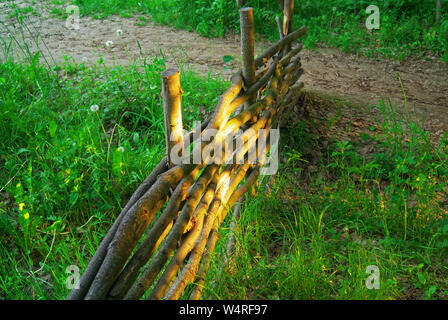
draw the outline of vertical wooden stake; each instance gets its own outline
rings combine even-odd
[[[284,37],[282,23],[279,17],[277,15],[275,19],[278,27],[278,28],[280,39],[280,40],[284,39]]]
[[[242,69],[243,76],[245,87],[246,89],[256,82],[255,72],[254,51],[254,23],[253,8],[249,7],[239,9],[240,18],[241,38]],[[244,109],[248,106],[255,102],[255,95],[248,100],[248,102],[244,105]]]
[[[180,71],[175,69],[168,69],[161,74],[162,80],[162,94],[165,130],[166,146],[169,167],[174,165],[171,152],[176,145],[181,144],[175,148],[182,152],[176,153],[179,157],[184,154],[183,131],[181,103],[181,97],[182,91],[180,83]]]
[[[284,2],[283,15],[284,13],[283,28],[283,33],[285,36],[289,34],[292,30],[292,25],[294,9],[294,0],[285,0]]]
[[[284,5],[283,12],[284,16],[283,23],[283,35],[286,36],[292,31],[292,27],[294,8],[294,0],[284,0]],[[291,48],[291,44],[289,44],[284,48],[283,53],[284,56]]]

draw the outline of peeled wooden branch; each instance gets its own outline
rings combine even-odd
[[[294,59],[282,70],[282,74],[285,75],[287,75],[294,71],[298,68],[300,68],[301,64],[300,59]]]
[[[181,204],[186,198],[188,190],[193,183],[198,173],[198,168],[197,168],[181,181],[173,193],[167,206],[162,214],[151,229],[149,233],[118,278],[111,290],[109,294],[112,298],[119,299],[123,298],[136,279],[141,268],[146,264],[157,248],[161,241],[166,236],[165,231],[177,216]]]
[[[291,85],[296,83],[296,81],[300,78],[304,71],[302,68],[299,68],[293,75],[290,80],[290,83]]]
[[[134,205],[150,188],[154,184],[158,177],[168,169],[167,160],[168,162],[166,155],[156,167],[153,171],[142,183],[133,194],[128,202],[125,206],[109,231],[101,243],[79,281],[79,289],[74,288],[66,299],[71,300],[75,300],[84,299],[105,257],[108,252],[108,248],[115,235],[116,232],[124,217],[127,213]],[[185,144],[185,149],[189,146],[191,141],[190,136],[194,135],[194,130],[192,130],[183,137]],[[201,132],[209,124],[210,118],[201,124]]]
[[[287,55],[282,58],[279,62],[280,65],[283,66],[287,65],[290,61],[296,57],[298,57],[297,54],[302,50],[302,46],[300,43],[299,45],[290,51],[289,51]]]
[[[216,242],[218,239],[218,229],[222,222],[225,218],[228,211],[228,208],[221,211],[219,218],[215,222],[213,229],[211,230],[209,239],[207,245],[210,248],[205,257],[206,261],[204,261],[205,264],[198,280],[197,286],[189,298],[197,300],[200,299],[203,288],[204,278],[209,266],[209,259],[214,250]],[[259,172],[258,168],[253,169],[246,180],[246,183],[241,186],[241,187],[234,191],[228,202],[227,208],[234,206],[239,197],[246,193],[255,183],[258,177]]]
[[[259,169],[257,168],[252,171],[247,179],[246,178],[246,183],[244,184],[236,190],[235,191],[230,198],[227,206],[228,208],[233,207],[238,200],[239,199],[254,185],[257,180],[259,173]],[[220,220],[221,221],[225,220],[225,216],[229,210],[225,210],[227,211],[221,215]]]
[[[254,84],[256,80],[255,73],[254,50],[254,25],[253,8],[247,7],[239,10],[240,17],[241,41],[242,67],[242,72],[244,80],[245,86],[247,88]],[[251,104],[255,102],[256,96],[254,94],[250,95],[247,104]]]
[[[223,102],[219,104],[219,106],[212,121],[209,126],[209,128],[222,128],[223,125],[226,124],[227,120],[230,115],[236,108],[244,103],[249,100],[249,97],[255,94],[263,87],[264,87],[271,78],[274,73],[277,66],[277,60],[274,60],[265,74],[257,81],[250,87],[248,88],[246,92],[239,96],[234,98],[234,100],[229,103],[230,97],[234,96],[235,92],[240,90],[240,87],[239,87],[241,79],[238,77],[235,78],[235,83],[225,94],[222,99]],[[301,51],[302,47],[298,46],[297,48],[292,50],[289,54],[282,59],[279,63],[284,64],[288,63],[295,55]]]
[[[283,32],[282,22],[281,21],[279,17],[277,15],[275,19],[276,21],[279,33],[280,39],[281,41],[285,36]]]
[[[198,270],[200,261],[212,228],[216,219],[220,216],[222,211],[227,207],[227,202],[233,193],[235,188],[243,178],[249,165],[243,165],[242,167],[231,182],[224,181],[224,183],[218,192],[210,207],[203,230],[202,230],[201,235],[196,245],[191,254],[189,262],[184,268],[181,273],[172,286],[165,299],[178,299],[188,283],[192,281]],[[224,171],[222,177],[225,178],[225,174],[229,171]]]
[[[115,293],[114,294],[114,290],[112,290],[112,294],[110,295],[117,297],[115,296],[120,296],[118,295]],[[150,296],[152,297],[155,298],[158,298],[158,296],[154,294],[155,295]],[[138,257],[139,256],[138,253],[138,251],[136,255],[134,255],[134,257]],[[137,271],[135,270],[137,269],[133,270],[133,272]],[[163,214],[161,218],[159,218],[160,220],[163,216]],[[144,245],[143,248],[145,248]],[[127,270],[126,268],[125,271]],[[145,259],[144,261],[146,261]],[[174,195],[173,196],[174,198]],[[132,260],[131,261],[132,263]]]
[[[190,269],[193,266],[190,261],[194,261],[197,259],[198,253],[197,249],[201,244],[205,236],[208,240],[208,235],[210,227],[210,221],[214,220],[216,210],[218,209],[222,199],[228,191],[228,180],[233,171],[234,165],[226,166],[226,167],[217,179],[217,189],[214,194],[213,202],[210,204],[211,198],[204,202],[204,207],[199,209],[205,211],[208,207],[207,214],[201,224],[195,231],[194,236],[194,242],[183,243],[188,251],[182,251],[183,258],[176,263],[176,266],[179,266],[181,261],[185,259],[186,254],[190,252],[194,244],[194,248],[190,256],[189,262],[183,269],[180,275],[176,279],[165,297],[167,299],[178,299],[188,283],[195,275],[197,271],[197,268]],[[155,295],[151,294],[151,298],[161,299],[162,295],[163,294]],[[202,252],[199,256],[202,257]]]
[[[183,170],[179,167],[174,167],[160,176],[156,182],[140,200],[135,203],[121,222],[113,239],[108,248],[108,252],[85,298],[88,299],[104,299],[112,285],[117,278],[133,249],[148,225],[152,220],[155,214],[162,206],[166,202],[169,192],[170,187],[178,183],[184,174]]]
[[[233,111],[234,110],[230,110],[229,105],[242,90],[243,83],[243,79],[241,73],[238,73],[232,77],[232,84],[230,88],[221,96],[220,96],[217,108],[213,115],[212,119],[207,127],[209,129],[221,129],[226,122],[228,118]]]
[[[256,76],[256,81],[258,81],[266,74],[269,69],[270,68],[264,68],[261,70],[257,71]]]
[[[302,82],[300,82],[294,85],[289,88],[288,92],[283,100],[279,102],[279,106],[278,109],[279,109],[278,113],[284,112],[283,111],[282,107],[287,107],[287,105],[293,103],[293,99],[299,96],[300,94],[301,89],[304,87],[304,83]]]
[[[181,266],[184,260],[193,247],[202,229],[204,220],[204,216],[214,196],[216,187],[219,181],[219,176],[215,174],[214,179],[205,192],[195,212],[194,217],[195,221],[193,229],[188,234],[186,238],[176,252],[163,273],[163,274],[147,299],[161,299],[168,289],[169,285],[176,274],[176,273]]]
[[[261,55],[255,59],[255,67],[258,68],[265,64],[266,62],[281,50],[287,45],[291,43],[297,39],[301,36],[305,35],[307,31],[307,27],[304,26],[299,29],[289,34],[283,39],[279,41],[272,46],[265,50],[262,55]]]
[[[130,289],[124,298],[127,299],[137,299],[141,298],[166,262],[169,256],[175,249],[178,240],[184,232],[200,199],[200,196],[212,179],[217,169],[217,165],[212,165],[207,167],[201,176],[191,190],[186,203],[183,208],[171,231],[159,250],[143,273],[134,285]]]
[[[280,117],[284,111],[287,107],[295,104],[300,96],[301,89],[302,89],[304,85],[303,82],[300,82],[290,88],[290,90],[285,98],[283,102],[281,102],[275,115],[274,113],[273,119],[272,121],[273,125],[277,125],[279,123]]]
[[[201,123],[200,132],[197,128],[182,138],[181,130],[182,126],[180,98],[181,91],[178,71],[168,70],[162,74],[162,92],[164,99],[167,155],[148,178],[141,184],[121,213],[101,244],[80,281],[81,287],[70,294],[69,299],[103,299],[107,297],[114,299],[139,299],[152,287],[148,299],[179,299],[187,285],[195,280],[201,285],[208,267],[210,255],[213,251],[218,237],[218,229],[232,206],[256,183],[260,167],[264,163],[269,147],[269,141],[266,148],[258,143],[269,136],[271,126],[276,124],[282,113],[287,107],[296,103],[303,83],[295,84],[303,72],[298,54],[302,46],[290,50],[291,43],[306,32],[306,27],[283,36],[281,29],[279,41],[268,49],[257,59],[253,60],[253,50],[246,50],[242,71],[233,76],[231,87],[220,97],[216,110],[208,123]],[[244,7],[240,12],[242,23],[242,31],[249,40],[242,43],[250,46],[252,10]],[[194,142],[193,153],[183,156],[181,163],[176,163],[171,157],[171,150],[179,146],[189,148],[192,135]],[[216,164],[215,153],[226,149],[225,145],[236,141],[243,143],[234,153],[224,154]],[[206,128],[219,130],[210,143],[206,134],[201,132]],[[199,299],[202,289],[197,286],[190,297]],[[255,69],[271,61],[270,65],[255,76]],[[256,154],[257,164],[248,163],[254,149]],[[222,164],[229,159],[243,164],[226,164],[221,172]],[[234,135],[240,128],[244,130],[241,137],[245,140],[240,140]],[[248,107],[240,113],[234,111],[246,102]],[[166,203],[166,207],[152,224],[152,220]],[[292,22],[291,11],[285,25]],[[292,1],[286,1],[284,6],[291,5]],[[201,154],[199,163],[194,157]],[[188,256],[188,263],[180,269]],[[140,241],[145,232],[146,237]]]
[[[196,277],[195,283],[196,285],[191,294],[190,297],[191,300],[198,300],[201,298],[203,287],[205,281],[205,277],[208,271],[210,263],[210,256],[214,251],[216,243],[218,239],[218,223],[216,220],[215,224],[210,233],[203,256],[203,262]]]
[[[284,13],[283,28],[283,34],[285,35],[289,34],[292,28],[293,15],[294,11],[294,0],[285,0],[284,2],[283,15]]]
[[[202,231],[201,236],[199,240],[199,246],[195,247],[190,257],[190,261],[188,263],[183,269],[181,273],[175,281],[170,289],[167,294],[166,299],[172,300],[175,299],[179,299],[183,291],[190,281],[192,281],[197,272],[199,265],[201,259],[203,255],[203,251],[205,247],[206,241],[211,228],[211,224],[216,215],[220,207],[220,203],[216,202],[212,204],[210,212],[206,220],[206,224]],[[210,217],[212,213],[213,217]]]
[[[166,146],[168,161],[171,168],[173,165],[171,157],[171,152],[175,145],[180,144],[181,148],[181,152],[183,155],[183,127],[182,122],[181,99],[182,91],[180,83],[180,71],[175,69],[169,69],[161,73],[162,81],[162,96],[164,116]]]
[[[225,114],[230,116],[230,115],[236,108],[245,102],[249,100],[249,98],[257,92],[268,83],[274,73],[277,66],[277,60],[274,60],[272,64],[270,66],[268,70],[262,78],[255,82],[252,86],[248,88],[246,92],[239,96],[234,99],[230,104],[228,108],[228,112]]]
[[[216,150],[220,146],[221,146],[226,137],[230,135],[234,135],[239,128],[245,123],[257,116],[259,112],[272,102],[273,98],[272,94],[269,94],[261,100],[255,103],[251,106],[245,111],[239,114],[227,122],[225,126],[218,132],[211,143],[207,144],[204,148],[209,148],[209,150]],[[202,153],[203,157],[202,159],[203,163],[208,163],[211,159],[211,155]],[[201,152],[203,149],[199,144],[194,152]],[[227,159],[221,159],[224,161]]]
[[[248,154],[248,159],[251,164],[255,164],[254,160],[258,159],[256,151],[258,136],[261,132],[260,130],[264,128],[268,122],[272,115],[272,110],[266,110],[263,114],[261,118],[257,121],[245,132],[240,136],[246,138],[249,140],[244,141],[244,145],[240,146],[232,155],[231,159],[231,163],[240,163],[246,154]]]

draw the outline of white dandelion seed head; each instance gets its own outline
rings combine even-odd
[[[335,11],[338,9],[335,7],[332,8],[334,12]]]
[[[108,47],[112,47],[114,43],[112,42],[114,41],[109,41],[111,40],[107,41],[106,42],[106,46]]]
[[[116,30],[116,33],[119,38],[123,33],[124,32],[120,29]]]
[[[91,106],[90,109],[92,112],[97,112],[99,110],[99,106],[95,104]]]

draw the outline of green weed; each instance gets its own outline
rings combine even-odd
[[[225,265],[220,257],[226,255],[225,246],[228,234],[224,228],[204,291],[204,297],[237,299],[446,299],[446,269],[448,223],[446,202],[447,190],[447,141],[443,138],[438,147],[434,147],[428,139],[428,135],[416,119],[397,115],[396,107],[382,100],[377,107],[382,117],[378,119],[379,131],[365,130],[359,141],[323,140],[311,133],[315,122],[301,122],[283,135],[282,150],[287,156],[273,185],[261,185],[257,196],[246,199],[237,230],[235,251]],[[379,289],[369,289],[366,284],[369,274],[366,269],[372,265],[378,267],[380,278]],[[371,145],[373,150],[368,154],[359,153],[365,144]],[[321,157],[314,156],[317,149]]]

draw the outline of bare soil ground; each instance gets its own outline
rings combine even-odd
[[[79,30],[68,30],[64,20],[50,17],[48,5],[40,4],[36,10],[41,16],[30,15],[30,31],[35,35],[39,33],[40,45],[43,55],[52,56],[58,62],[63,61],[63,56],[71,56],[77,62],[97,63],[100,55],[106,65],[120,64],[125,66],[138,57],[140,52],[137,41],[141,44],[143,55],[164,55],[169,66],[183,65],[203,74],[211,72],[213,76],[221,76],[228,78],[238,67],[240,52],[239,39],[236,35],[218,39],[208,39],[194,33],[151,24],[138,25],[138,18],[123,18],[114,16],[103,20],[96,20],[86,17],[81,18]],[[390,99],[402,109],[405,100],[400,82],[397,75],[400,75],[407,98],[407,104],[411,111],[415,107],[419,115],[426,114],[425,128],[438,137],[448,130],[448,65],[433,58],[426,60],[393,61],[384,59],[374,60],[346,53],[336,49],[321,48],[314,51],[302,50],[302,62],[305,72],[302,78],[307,89],[344,99],[360,106],[372,106],[378,103],[379,99]],[[11,13],[10,4],[0,2],[0,19],[9,30],[0,32],[3,39],[12,31],[19,36],[20,27],[15,20],[7,15]],[[256,53],[260,53],[270,43],[257,41]],[[234,56],[235,60],[228,64],[224,63],[222,56]],[[32,40],[32,35],[25,30],[25,39]],[[27,6],[23,1],[15,1],[20,7]],[[120,38],[115,31],[119,29],[124,31]],[[115,43],[110,47],[106,47],[107,40]]]

